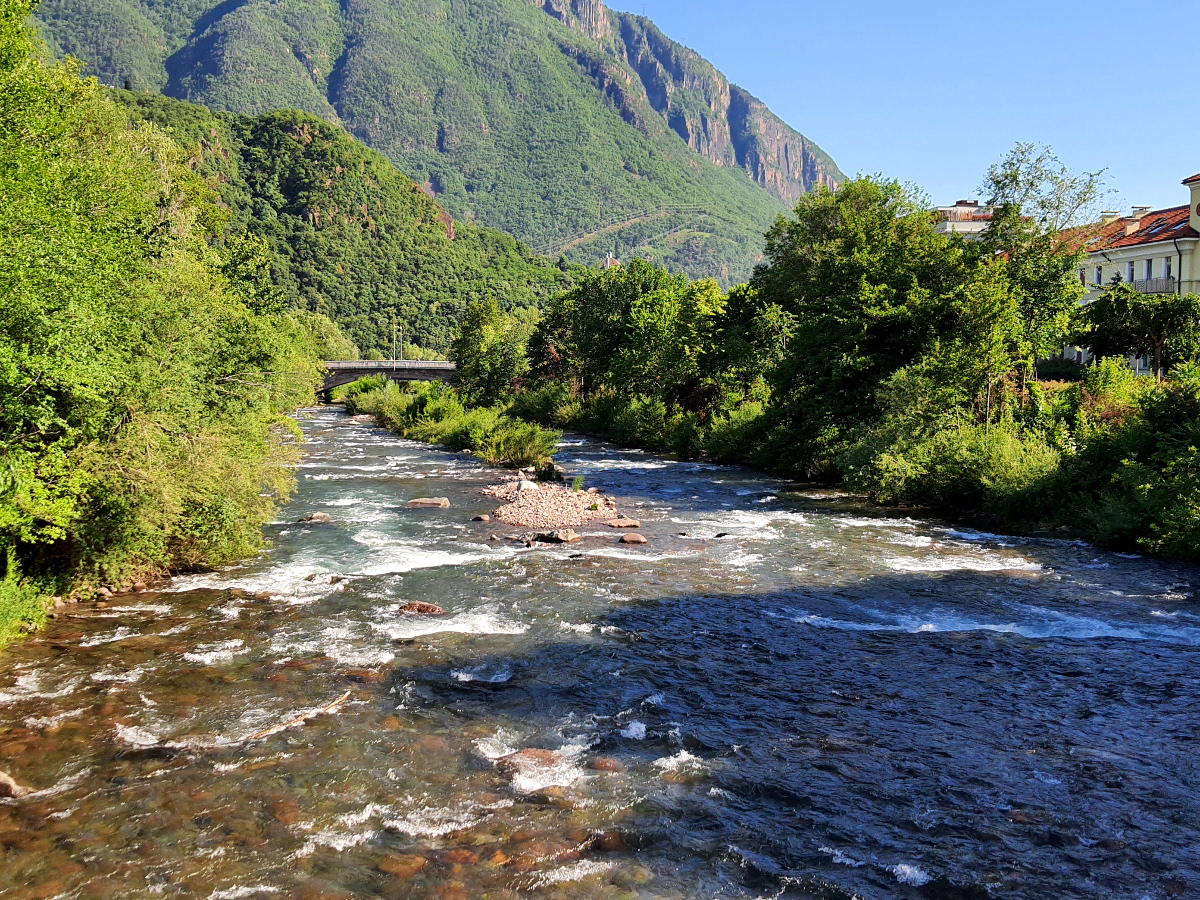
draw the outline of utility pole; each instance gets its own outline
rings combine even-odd
[[[401,321],[400,326],[400,358],[403,362],[404,342],[404,336],[403,324]]]
[[[392,322],[392,333],[393,353],[392,357],[393,365],[393,369],[395,369],[396,355],[396,323],[394,311],[393,311],[391,316]]]

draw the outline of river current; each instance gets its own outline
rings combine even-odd
[[[744,470],[666,459],[568,436],[559,458],[566,471],[617,497],[622,511],[642,520],[647,545],[622,545],[608,527],[581,527],[584,542],[552,549],[507,539],[516,530],[470,520],[496,504],[479,491],[502,477],[470,457],[399,439],[330,407],[303,413],[308,442],[295,497],[269,531],[273,549],[245,566],[175,580],[167,591],[114,596],[104,608],[83,604],[0,657],[0,768],[36,791],[22,801],[0,800],[0,894],[14,898],[170,897],[609,898],[1200,898],[1200,608],[1193,597],[1197,570],[1057,540],[1009,538],[885,512]],[[418,496],[448,496],[451,509],[404,509]],[[418,616],[401,610],[409,601],[435,602],[447,616]],[[317,510],[333,515],[332,525],[289,524]]]

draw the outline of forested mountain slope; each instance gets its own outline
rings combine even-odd
[[[342,125],[424,185],[455,218],[506,230],[544,252],[594,262],[608,250],[646,257],[697,276],[714,275],[727,283],[746,278],[761,253],[763,232],[798,196],[815,185],[843,180],[832,160],[694,53],[667,39],[645,18],[609,11],[597,0],[173,0],[44,0],[37,14],[55,53],[72,53],[107,84],[155,91],[247,115],[294,107]]]
[[[303,112],[283,110],[254,117],[225,113],[149,93],[113,91],[113,95],[138,117],[170,129],[176,141],[193,151],[192,165],[219,191],[230,212],[229,230],[265,236],[271,248],[271,267],[290,304],[328,315],[342,326],[364,353],[374,350],[390,354],[393,313],[407,340],[432,351],[444,350],[462,311],[470,301],[494,296],[510,307],[533,307],[568,283],[567,274],[505,233],[455,221],[383,155],[361,144],[340,128]]]

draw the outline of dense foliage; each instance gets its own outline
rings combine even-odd
[[[442,445],[453,450],[468,450],[489,464],[513,467],[542,466],[553,456],[562,433],[508,416],[500,407],[470,406],[464,404],[455,389],[440,382],[401,385],[382,379],[367,378],[348,386],[344,396],[347,408],[352,413],[373,415],[380,425],[406,437]]]
[[[0,0],[0,639],[42,615],[40,594],[122,582],[162,569],[217,564],[247,555],[262,546],[260,527],[289,489],[297,436],[287,412],[312,399],[322,352],[346,340],[331,323],[314,314],[286,311],[261,266],[266,249],[261,239],[228,233],[215,193],[188,165],[188,155],[158,127],[133,123],[94,80],[81,80],[71,65],[43,65],[23,24],[30,11],[28,0]]]
[[[328,315],[346,331],[366,355],[391,356],[393,322],[403,331],[409,359],[422,355],[420,349],[445,354],[455,324],[470,301],[499,296],[511,308],[534,307],[569,283],[570,267],[554,265],[508,235],[455,221],[381,154],[366,147],[338,127],[301,112],[282,111],[251,117],[222,113],[156,95],[119,91],[113,95],[136,116],[171,130],[175,138],[193,151],[192,163],[231,209],[231,228],[264,237],[270,246],[270,268],[289,305]]]
[[[529,372],[511,380],[509,410],[527,419],[606,434],[622,442],[724,461],[743,461],[804,479],[818,479],[869,492],[882,501],[981,512],[1012,528],[1066,527],[1114,545],[1200,560],[1200,369],[1194,368],[1200,297],[1144,297],[1119,284],[1082,309],[1076,256],[1057,236],[1094,194],[1095,178],[1063,176],[1046,154],[1020,146],[987,176],[998,212],[983,242],[939,234],[932,213],[900,184],[866,177],[806,197],[767,234],[766,258],[749,283],[723,293],[715,282],[689,280],[642,262],[589,274],[550,303],[525,347]],[[1056,369],[1045,357],[1073,334],[1097,352],[1115,354],[1084,369],[1058,361],[1057,368],[1076,381],[1037,381],[1036,372]],[[1156,350],[1174,367],[1166,380],[1137,378],[1120,355]],[[492,310],[493,327],[503,332],[502,312]]]
[[[729,83],[697,55],[669,41],[643,18],[617,14],[620,25],[592,35],[544,12],[528,0],[355,0],[341,4],[319,0],[46,0],[38,13],[61,51],[73,54],[113,87],[152,90],[250,116],[290,107],[341,125],[437,194],[437,199],[457,220],[502,229],[554,256],[570,236],[569,258],[595,263],[607,251],[647,257],[677,270],[733,282],[746,279],[761,250],[761,233],[786,206],[770,190],[778,180],[800,190],[817,176],[842,177],[830,158]]]

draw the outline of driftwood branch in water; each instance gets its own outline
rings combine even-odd
[[[314,711],[306,713],[292,720],[278,724],[243,738],[242,742],[254,740],[269,736],[282,731],[293,726],[301,724],[318,715],[334,712],[341,704],[351,696],[353,691],[349,690],[326,706]]]

